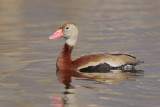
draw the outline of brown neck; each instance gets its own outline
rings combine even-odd
[[[71,66],[72,60],[71,55],[73,48],[73,46],[70,46],[66,43],[65,42],[63,49],[60,54],[57,61],[57,68],[60,69],[65,69],[72,68],[72,64]]]

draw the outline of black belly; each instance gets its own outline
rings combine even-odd
[[[136,65],[130,65],[132,64],[126,65],[128,64],[117,67],[113,67],[106,63],[102,63],[104,64],[100,64],[96,66],[89,66],[85,68],[79,69],[80,72],[92,73],[96,72],[99,73],[103,73],[110,72],[112,70],[120,70],[125,71],[126,69],[126,71],[130,70],[134,70],[134,66]]]
[[[110,68],[111,68],[109,64],[103,63],[104,64],[100,64],[96,66],[89,66],[85,68],[80,69],[79,71],[82,72],[90,73],[97,72],[101,73],[110,72]]]

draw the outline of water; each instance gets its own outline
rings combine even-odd
[[[65,106],[74,107],[126,107],[132,106],[133,107],[160,107],[160,84],[159,86],[160,78],[160,31],[160,26],[159,22],[160,18],[160,8],[159,1],[133,0],[95,0],[89,1],[83,0],[77,1],[41,0],[34,0],[30,1],[24,0],[18,0],[14,1],[6,0],[1,0],[0,3],[0,107],[61,107]],[[73,58],[75,58],[83,54],[94,52],[108,52],[117,51],[130,53],[137,56],[138,59],[145,61],[145,63],[136,68],[145,72],[143,73],[85,73],[81,74],[74,71],[69,72],[61,71],[56,75],[56,60],[65,40],[61,39],[47,41],[48,37],[57,30],[60,23],[66,21],[72,21],[76,23],[79,29],[78,43],[74,49]]]

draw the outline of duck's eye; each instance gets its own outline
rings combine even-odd
[[[64,28],[68,30],[70,28],[68,26]]]

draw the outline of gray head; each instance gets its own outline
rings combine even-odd
[[[64,37],[66,39],[66,43],[71,46],[74,46],[77,40],[78,33],[78,29],[74,23],[70,22],[64,22],[66,23],[62,23],[58,30],[52,35],[48,38],[51,39],[55,39],[60,37]]]

